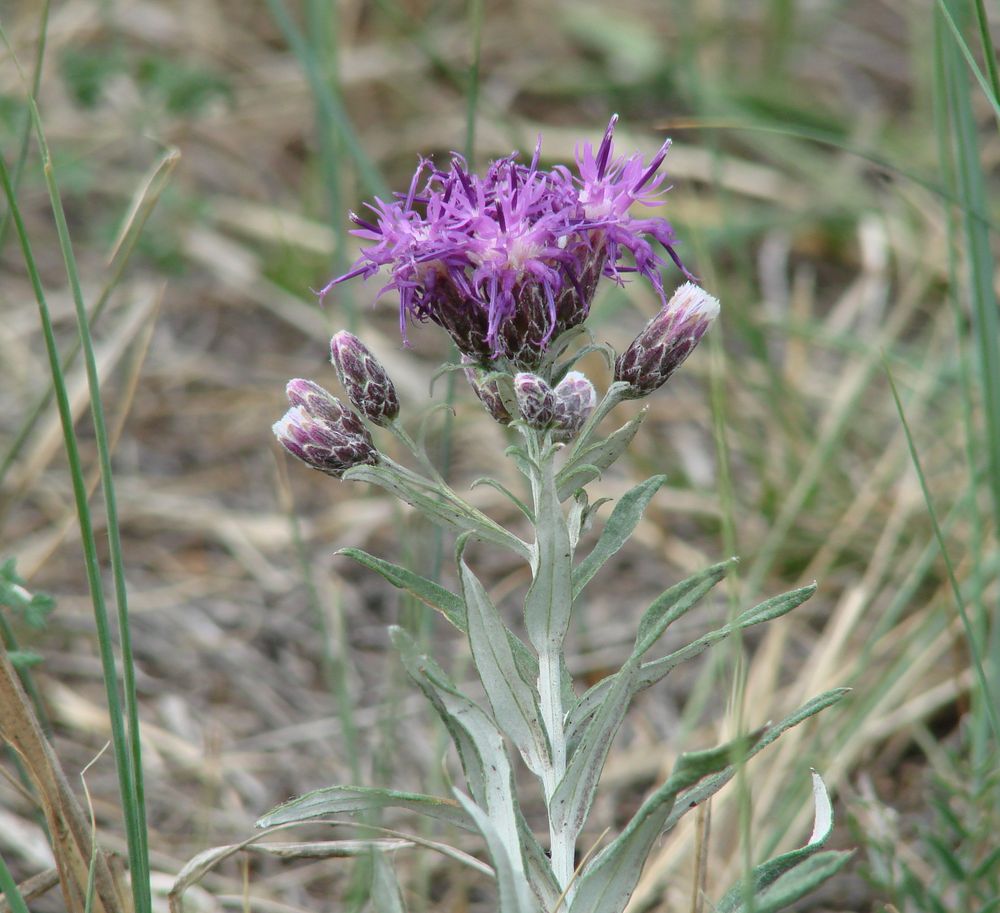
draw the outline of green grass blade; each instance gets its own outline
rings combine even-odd
[[[39,30],[31,86],[31,97],[36,98],[39,91],[47,41],[47,33],[51,1],[43,0],[40,16]],[[11,183],[16,193],[20,185],[20,181],[27,158],[32,128],[30,113],[26,109],[18,153],[14,167]],[[8,208],[0,221],[0,249],[2,251],[11,222],[12,210]],[[4,43],[16,64],[17,59],[13,53],[12,47],[0,23],[0,39]]]
[[[483,0],[470,0],[469,6],[472,46],[472,59],[469,72],[466,100],[466,118],[465,157],[470,168],[474,170],[475,134],[479,95],[482,34],[482,29],[484,17]]]
[[[883,364],[906,439],[912,462],[918,477],[929,518],[943,558],[955,602],[966,636],[976,678],[982,693],[983,700],[997,747],[1000,747],[1000,719],[988,685],[976,636],[966,610],[963,596],[946,545],[933,502],[899,394],[888,363],[884,359]]]
[[[130,212],[123,231],[114,247],[109,274],[88,314],[88,325],[92,328],[103,313],[124,273],[126,267],[149,218],[156,206],[180,158],[180,153],[173,148],[164,153],[153,169],[144,193],[136,206]],[[4,479],[33,433],[38,421],[52,403],[53,387],[49,386],[29,409],[26,417],[0,462],[0,489]],[[81,349],[81,343],[78,337],[69,347],[61,363],[62,373],[67,373],[74,364]],[[0,506],[0,521],[4,513]]]
[[[290,47],[302,66],[317,103],[322,109],[324,118],[334,126],[349,157],[353,160],[368,194],[388,199],[390,192],[377,168],[364,150],[342,103],[331,90],[330,84],[323,79],[323,72],[314,52],[291,17],[284,0],[266,0],[267,7]]]
[[[997,65],[996,52],[991,34],[987,15],[983,0],[975,0],[975,6],[976,18],[985,61],[994,100],[1000,100],[1000,73]]]
[[[990,104],[999,123],[1000,121],[1000,98],[995,87],[988,84],[959,28],[949,10],[944,0],[938,0],[938,9],[953,36],[957,47]],[[986,55],[988,64],[992,62],[994,69],[990,76],[995,79],[995,61],[989,48]]]
[[[35,104],[31,99],[32,119],[41,148],[45,176],[76,307],[91,393],[91,402],[100,457],[116,591],[118,598],[120,633],[131,734],[126,736],[108,615],[101,582],[100,568],[83,475],[65,384],[48,309],[29,241],[6,169],[1,162],[2,179],[37,300],[62,423],[85,554],[88,582],[93,603],[106,690],[132,870],[133,897],[137,913],[147,913],[151,908],[139,747],[139,735],[134,696],[134,681],[124,588],[124,577],[106,432],[100,400],[96,365],[77,273],[50,157]]]
[[[997,301],[993,285],[994,263],[990,246],[989,229],[982,211],[983,204],[988,198],[978,150],[978,138],[969,95],[954,48],[945,42],[942,48],[948,97],[952,118],[952,133],[955,137],[958,190],[965,227],[975,343],[977,347],[986,425],[990,491],[995,525],[1000,529],[1000,320],[997,313]]]
[[[2,856],[0,856],[0,896],[4,897],[12,913],[29,913],[29,909],[21,893]]]

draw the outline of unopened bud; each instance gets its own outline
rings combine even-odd
[[[534,374],[524,372],[515,375],[514,385],[520,416],[528,426],[538,429],[546,429],[555,418],[556,402],[556,394],[546,381]]]
[[[645,396],[662,386],[693,350],[719,313],[719,301],[691,282],[679,287],[670,300],[640,333],[615,363],[614,380],[630,384],[628,395],[632,399]]]
[[[367,429],[361,419],[323,388],[311,381],[295,378],[288,383],[286,390],[291,407],[271,428],[280,444],[291,454],[313,468],[339,478],[350,467],[365,463],[372,464],[378,462],[378,452]]]
[[[465,375],[473,390],[488,412],[497,422],[503,425],[508,425],[513,419],[502,398],[498,384],[496,380],[484,380],[486,374],[469,356],[463,355],[462,360]]]
[[[331,361],[348,396],[355,408],[371,421],[380,425],[388,425],[399,413],[399,400],[394,386],[380,362],[358,337],[346,331],[340,331],[331,338]]]
[[[563,441],[570,440],[578,434],[596,404],[596,392],[594,386],[585,375],[580,372],[573,371],[568,373],[556,387],[554,391],[556,399],[554,424],[556,431],[556,438]]]

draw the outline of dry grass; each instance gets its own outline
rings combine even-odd
[[[825,129],[845,147],[871,149],[908,172],[932,173],[934,149],[927,128],[926,11],[902,2],[823,4],[795,14],[787,41],[768,11],[699,2],[692,11],[634,0],[611,20],[601,6],[547,2],[488,4],[475,152],[480,163],[544,134],[546,156],[566,161],[579,137],[596,139],[611,107],[623,113],[622,148],[654,149],[666,124],[678,141],[666,162],[675,188],[666,202],[690,263],[724,302],[722,331],[656,399],[624,473],[603,480],[600,493],[613,496],[654,470],[670,476],[620,563],[596,581],[576,635],[575,673],[591,680],[625,657],[632,616],[664,585],[733,549],[744,558],[728,597],[741,603],[818,578],[821,592],[796,614],[645,695],[615,749],[590,840],[622,819],[676,755],[679,729],[699,748],[719,734],[737,657],[750,659],[744,703],[751,724],[777,717],[825,687],[852,686],[846,706],[785,737],[750,773],[758,848],[799,839],[808,828],[808,765],[819,768],[847,811],[861,771],[884,803],[922,813],[920,776],[898,785],[895,772],[928,722],[945,739],[968,703],[969,664],[881,365],[888,352],[942,517],[968,493],[943,205],[928,187],[839,148],[767,131],[730,129],[768,106],[783,123]],[[437,560],[433,536],[376,494],[328,480],[280,460],[269,434],[290,375],[332,381],[324,350],[330,331],[350,322],[386,362],[412,418],[428,406],[428,379],[445,350],[433,332],[419,327],[401,350],[392,305],[367,308],[374,284],[318,309],[310,293],[352,252],[338,251],[343,213],[329,212],[311,88],[263,4],[69,1],[53,5],[40,99],[90,303],[108,280],[116,235],[134,206],[156,200],[156,210],[95,328],[113,436],[139,675],[153,867],[160,896],[187,860],[207,847],[243,841],[257,816],[289,795],[351,779],[419,791],[435,784],[444,744],[419,700],[407,689],[384,634],[387,623],[419,613],[332,551],[349,544],[427,569]],[[73,784],[110,736],[57,417],[47,410],[0,490],[0,557],[15,556],[31,587],[54,593],[59,607],[45,633],[22,635],[45,659],[36,673],[53,726],[55,750]],[[446,152],[464,144],[464,83],[471,43],[462,5],[343,3],[337,11],[339,85],[363,147],[393,186],[402,186],[418,152]],[[194,909],[338,910],[353,871],[349,861],[287,862],[254,854],[221,864],[187,895]],[[0,250],[0,450],[5,451],[48,382],[37,318],[15,244]],[[22,204],[65,347],[73,338],[72,309],[35,157],[21,185]],[[657,850],[630,910],[689,910],[695,829],[685,829]],[[400,851],[416,910],[489,910],[489,901],[453,863]],[[0,851],[24,879],[54,865],[27,799],[5,780],[0,783]],[[452,477],[469,480],[492,468],[503,437],[460,389],[454,426]],[[736,811],[725,797],[714,804],[708,849],[708,896],[717,897],[739,873]],[[607,292],[596,308],[596,335],[624,345],[656,304],[639,286]],[[123,849],[113,761],[105,754],[86,773],[103,845]],[[35,3],[7,5],[2,22],[25,66],[37,45]],[[882,910],[855,870],[818,902],[830,910]],[[474,556],[500,595],[524,585],[522,571],[480,552]],[[947,531],[963,581],[972,573],[969,520],[956,511]],[[355,745],[329,681],[345,675],[357,731]],[[363,197],[354,167],[338,158],[343,208]],[[23,97],[10,57],[0,57],[0,101]],[[85,379],[77,368],[69,379],[77,416],[86,415]],[[107,64],[89,108],[78,99],[86,74]],[[510,513],[494,492],[480,487],[473,498],[499,517]],[[437,654],[462,652],[434,623]],[[723,600],[689,624],[706,626],[728,610]],[[19,121],[0,122],[9,161]],[[34,902],[39,911],[59,909],[54,891]]]

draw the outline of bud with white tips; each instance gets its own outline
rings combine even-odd
[[[399,414],[399,402],[397,393],[384,368],[374,355],[356,335],[346,331],[340,331],[331,338],[331,361],[346,392],[353,405],[361,414],[374,423],[383,426],[389,424]]]
[[[556,401],[555,392],[544,379],[531,373],[523,372],[515,375],[514,382],[515,393],[521,418],[530,427],[540,430],[547,428],[555,419]]]
[[[645,327],[615,363],[614,380],[630,384],[628,398],[637,398],[645,396],[662,386],[693,350],[720,312],[719,301],[691,282],[681,285],[663,308]]]
[[[287,451],[310,467],[339,478],[348,469],[356,465],[377,463],[379,456],[370,435],[360,418],[344,406],[325,389],[309,380],[294,379],[288,382],[286,390],[291,407],[271,428],[279,442]]]
[[[577,435],[583,426],[596,404],[596,392],[594,386],[582,372],[572,371],[567,374],[554,390],[556,400],[554,426],[556,430],[555,439],[562,441],[568,441]]]

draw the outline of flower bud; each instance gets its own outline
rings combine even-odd
[[[348,396],[355,408],[371,421],[380,425],[386,425],[398,415],[399,405],[397,393],[383,366],[359,338],[345,330],[334,335],[331,341],[331,361]]]
[[[639,334],[624,353],[615,362],[614,381],[629,383],[631,388],[627,395],[631,398],[643,397],[662,386],[693,350],[719,313],[719,301],[691,282],[679,287],[670,300]]]
[[[505,405],[496,380],[484,381],[485,372],[478,368],[474,360],[467,356],[463,355],[462,362],[465,366],[464,371],[465,375],[477,396],[491,416],[500,424],[507,425],[512,421],[513,417]]]
[[[554,424],[556,431],[556,440],[567,441],[577,436],[596,404],[596,390],[587,377],[580,372],[573,371],[568,373],[556,387],[554,391],[556,399]]]
[[[549,426],[555,417],[556,404],[557,402],[555,392],[542,378],[530,373],[523,372],[515,375],[514,382],[515,392],[521,418],[532,428],[543,429]]]
[[[349,468],[364,463],[373,464],[378,461],[378,452],[367,429],[359,417],[345,407],[325,389],[309,380],[292,379],[286,389],[291,408],[271,427],[280,444],[291,454],[313,468],[339,478]]]

